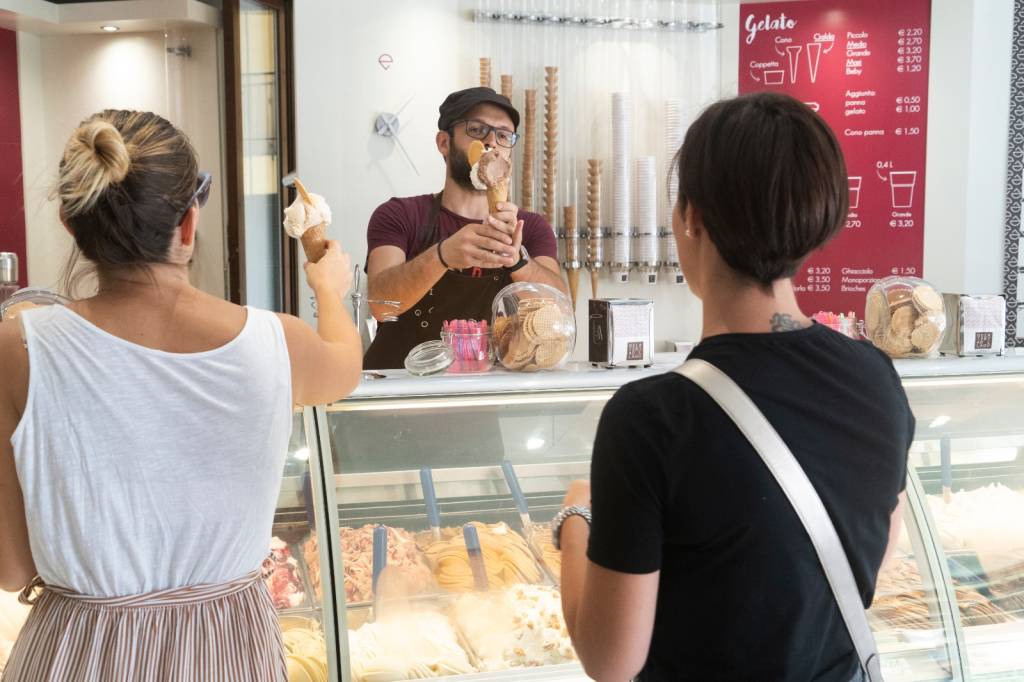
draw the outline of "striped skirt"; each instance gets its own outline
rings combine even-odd
[[[57,587],[41,585],[38,579],[22,594],[23,600],[34,604],[9,659],[1,682],[286,682],[287,676],[281,633],[271,598],[258,570],[225,584],[182,587],[135,596],[107,598],[85,596]],[[43,587],[34,601],[28,598],[37,587]]]

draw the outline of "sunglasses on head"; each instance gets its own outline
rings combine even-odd
[[[205,171],[200,171],[197,176],[196,189],[186,204],[186,208],[181,213],[177,221],[177,225],[181,223],[189,209],[194,205],[201,209],[206,204],[209,198],[213,180],[212,173]]]

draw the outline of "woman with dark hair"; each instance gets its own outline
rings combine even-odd
[[[598,681],[773,680],[848,682],[861,676],[857,654],[807,532],[775,479],[731,419],[697,384],[675,372],[626,384],[605,407],[596,435],[590,482],[571,486],[555,533],[562,546],[562,600],[567,624],[587,673]],[[900,525],[898,500],[905,484],[907,453],[914,433],[914,419],[892,362],[880,351],[813,323],[798,307],[792,279],[806,258],[841,230],[848,208],[847,178],[840,147],[824,121],[803,104],[787,96],[764,93],[721,101],[708,108],[690,128],[678,156],[679,199],[673,218],[681,263],[692,291],[703,301],[703,338],[690,356],[715,365],[746,392],[790,448],[822,500],[848,556],[864,606],[870,605],[878,570]]]
[[[163,118],[151,113],[107,110],[84,121],[65,146],[56,193],[62,221],[98,277],[98,292],[68,305],[26,311],[17,321],[0,324],[0,590],[19,590],[34,605],[7,664],[3,682],[136,680],[285,682],[287,674],[276,612],[259,571],[268,549],[295,404],[318,404],[345,396],[359,383],[362,344],[342,302],[352,276],[348,258],[333,241],[321,261],[305,268],[318,302],[318,331],[292,317],[235,305],[200,292],[189,283],[188,268],[212,176],[201,172],[188,138]]]

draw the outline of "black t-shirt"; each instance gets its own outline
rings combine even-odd
[[[653,638],[640,681],[723,680],[790,681],[821,680],[847,682],[858,669],[855,652],[810,540],[790,504],[756,452],[721,409],[697,385],[673,372],[627,384],[608,402],[599,423],[592,463],[593,524],[588,549],[589,560],[608,569],[637,575],[661,570]],[[721,335],[703,340],[690,356],[711,362],[737,382],[760,408],[795,455],[824,502],[851,561],[865,606],[871,603],[877,574],[887,543],[890,518],[905,484],[907,455],[916,423],[891,360],[867,343],[853,341],[820,325],[783,333]]]

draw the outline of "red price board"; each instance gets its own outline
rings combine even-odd
[[[831,127],[844,151],[849,179],[850,210],[842,232],[822,250],[812,255],[793,281],[802,307],[809,315],[820,310],[863,314],[866,292],[876,280],[892,274],[922,276],[929,41],[931,0],[813,0],[740,5],[739,93],[770,90],[791,94],[818,112]]]

